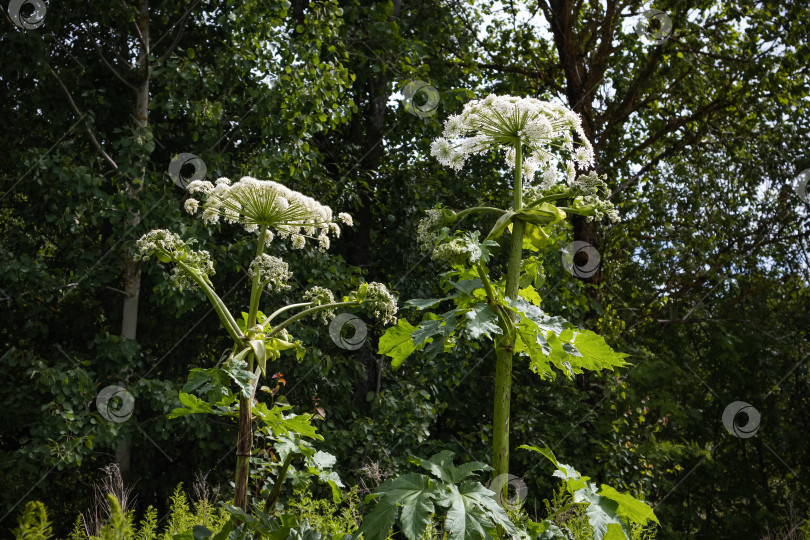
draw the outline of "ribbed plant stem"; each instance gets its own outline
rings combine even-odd
[[[247,512],[247,486],[249,478],[250,464],[250,459],[252,448],[252,398],[246,398],[240,394],[240,405],[239,412],[236,471],[234,505]],[[262,292],[261,277],[257,274],[253,277],[246,331],[251,329],[256,323],[258,307]],[[259,236],[256,257],[261,256],[264,252],[267,230],[267,226],[262,226]],[[253,353],[248,353],[248,370],[253,371]]]
[[[496,368],[494,398],[493,433],[493,476],[507,475],[509,471],[509,434],[512,362],[515,342],[514,335],[507,334],[504,328],[504,334],[496,341]],[[505,296],[511,300],[517,299],[522,261],[522,243],[524,228],[524,222],[515,219],[512,223],[511,243],[507,265]],[[520,210],[522,206],[522,144],[517,142],[515,158],[514,211]],[[510,310],[509,316],[514,323],[514,315]],[[504,481],[504,493],[509,485]]]

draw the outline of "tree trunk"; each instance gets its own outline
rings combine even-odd
[[[143,129],[148,126],[149,82],[150,82],[148,61],[149,47],[149,19],[148,0],[139,0],[138,7],[138,26],[141,44],[138,59],[139,82],[136,94],[135,119],[136,128]],[[139,262],[127,257],[125,264],[125,285],[124,290],[126,294],[123,305],[122,330],[121,334],[123,338],[137,340],[138,306],[139,302],[141,269]],[[119,442],[116,452],[116,458],[123,478],[127,480],[131,467],[131,441],[126,438]],[[136,227],[140,221],[137,205],[137,191],[128,183],[128,196],[133,203],[131,207],[133,218],[127,222],[127,228]],[[146,163],[143,163],[141,169],[142,177],[140,190],[145,180]]]

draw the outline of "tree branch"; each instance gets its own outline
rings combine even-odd
[[[95,49],[98,55],[111,72],[122,82],[128,87],[134,91],[137,91],[137,88],[132,84],[122,77],[112,64],[106,59],[102,52],[100,46],[99,48],[98,42],[94,40],[93,43]]]
[[[475,67],[482,69],[492,70],[504,73],[513,73],[521,75],[541,81],[559,93],[564,93],[565,89],[558,84],[550,77],[548,73],[524,68],[489,63],[477,62],[473,63],[467,62],[451,62],[449,61],[445,63],[450,66]]]
[[[93,145],[107,162],[117,171],[118,167],[114,161],[104,150],[92,132],[86,120],[84,120],[85,129]],[[55,79],[65,94],[71,107],[76,114],[82,117],[87,116],[81,112],[75,103],[69,91],[62,81],[50,65],[46,65],[50,73]]]

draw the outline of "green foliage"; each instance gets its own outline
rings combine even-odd
[[[298,516],[301,522],[306,522],[314,529],[325,534],[330,534],[334,537],[339,537],[351,534],[358,529],[361,521],[360,506],[360,499],[356,485],[351,489],[343,491],[339,502],[335,502],[333,498],[327,499],[317,499],[313,497],[309,490],[301,489],[294,491],[286,501],[286,511]]]
[[[125,513],[114,495],[108,494],[107,496],[109,508],[110,521],[103,526],[98,536],[90,539],[92,540],[129,540],[135,536],[135,531],[133,525],[132,511]]]
[[[83,516],[79,514],[74,522],[74,524],[70,534],[68,538],[70,540],[86,540],[86,533]],[[144,540],[153,540],[155,536],[148,536],[150,537],[144,538]]]
[[[109,518],[96,536],[87,537],[83,519],[81,515],[76,518],[69,540],[172,540],[179,538],[198,539],[197,531],[204,528],[219,530],[225,528],[232,516],[223,508],[216,508],[206,499],[196,501],[193,510],[182,488],[182,484],[178,484],[171,497],[167,522],[162,531],[158,531],[158,520],[156,508],[149,506],[139,524],[134,524],[134,511],[124,512],[115,496],[108,494]],[[30,540],[50,538],[52,536],[43,504],[37,500],[28,503],[19,518],[20,528],[14,530],[15,538]]]
[[[554,378],[556,373],[553,367],[571,377],[586,370],[599,371],[624,366],[626,354],[614,352],[599,335],[590,330],[578,328],[559,316],[550,316],[540,308],[541,298],[535,288],[529,284],[520,290],[520,298],[507,302],[497,287],[496,305],[486,301],[485,286],[473,270],[461,268],[442,274],[442,284],[446,292],[453,292],[448,297],[410,300],[407,305],[426,312],[418,326],[414,326],[402,318],[380,338],[378,353],[390,356],[392,367],[397,368],[414,352],[422,350],[427,358],[433,358],[452,347],[459,337],[466,336],[471,339],[488,338],[494,340],[495,336],[510,332],[510,327],[492,310],[507,309],[516,313],[518,321],[513,330],[516,336],[515,351],[528,358],[531,370],[543,377]],[[427,310],[436,307],[444,302],[452,302],[455,308],[437,315]],[[528,265],[529,270],[536,276],[537,270]]]
[[[150,506],[147,509],[139,525],[137,533],[135,537],[136,540],[157,540],[158,536],[157,529],[158,522],[157,511],[154,507]]]
[[[511,535],[516,534],[516,529],[506,513],[492,497],[494,493],[470,478],[477,471],[492,470],[489,466],[479,462],[472,462],[456,467],[453,462],[453,452],[443,451],[428,459],[412,458],[412,462],[429,471],[433,477],[418,473],[410,473],[385,482],[366,498],[367,503],[379,497],[378,501],[371,512],[365,517],[359,531],[367,540],[379,540],[387,537],[391,528],[398,519],[401,531],[410,540],[422,538],[441,510],[446,509],[442,527],[452,539],[496,538],[499,527]]]
[[[594,531],[587,513],[587,506],[575,503],[571,494],[564,483],[555,489],[551,497],[543,501],[548,518],[538,523],[533,521],[523,511],[515,520],[520,526],[526,529],[530,537],[540,540],[595,540]],[[652,524],[645,526],[633,522],[629,527],[631,540],[651,540],[655,538],[660,530],[658,526]]]
[[[48,520],[47,512],[44,504],[38,501],[29,501],[26,505],[18,519],[18,527],[11,532],[17,540],[47,540],[53,536],[51,524]]]
[[[582,505],[591,528],[594,540],[633,540],[632,529],[634,525],[645,527],[649,521],[660,523],[650,507],[645,503],[628,494],[623,494],[604,484],[597,490],[596,484],[589,482],[590,478],[579,474],[573,467],[558,462],[549,447],[540,448],[521,445],[521,448],[540,453],[552,462],[556,469],[552,475],[563,480],[565,489],[572,498],[573,504]],[[556,534],[561,532],[550,518],[548,518],[536,528],[536,532],[543,533],[547,531]]]
[[[86,6],[70,9],[48,6],[48,34],[25,31],[8,22],[0,67],[3,92],[19,108],[3,118],[7,140],[17,140],[0,175],[0,264],[3,268],[0,346],[4,375],[2,424],[10,437],[0,444],[0,484],[16,487],[1,492],[2,506],[11,507],[34,485],[34,496],[45,499],[64,525],[90,500],[84,488],[92,483],[93,470],[125,439],[133,442],[133,472],[149,498],[166,494],[185,472],[165,458],[183,456],[189,468],[210,468],[227,449],[223,427],[188,417],[170,422],[163,416],[177,406],[177,395],[190,366],[210,367],[230,343],[215,336],[201,294],[180,294],[160,272],[140,271],[140,303],[137,339],[121,339],[125,263],[133,240],[151,226],[190,232],[204,249],[220,234],[192,224],[181,214],[183,193],[166,174],[175,154],[191,151],[205,162],[210,178],[238,174],[284,178],[284,182],[310,182],[322,158],[310,148],[313,138],[347,121],[355,105],[348,93],[353,77],[344,64],[348,57],[340,38],[343,11],[335,0],[311,2],[300,14],[285,1],[250,0],[231,5],[205,0],[190,8],[173,1],[153,0],[144,22],[137,15],[137,4],[123,2],[102,10]],[[136,400],[135,413],[128,423],[109,422],[99,415],[93,403],[100,388],[123,381]],[[232,274],[239,270],[239,244],[218,249],[217,273]],[[147,127],[135,127],[136,91],[148,73]],[[140,57],[139,21],[148,23],[153,45],[143,70],[130,62]],[[94,140],[114,159],[117,171],[101,156]],[[21,414],[11,413],[12,394],[17,394]],[[80,25],[89,30],[80,41],[74,38]],[[185,339],[191,329],[204,339]],[[211,276],[215,286],[224,284],[219,276]],[[220,467],[218,476],[232,476]]]

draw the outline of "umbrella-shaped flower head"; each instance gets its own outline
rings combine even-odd
[[[331,208],[318,202],[314,199],[274,181],[244,177],[232,184],[227,178],[219,178],[214,185],[208,181],[193,181],[188,186],[189,193],[196,197],[205,197],[204,203],[194,198],[186,200],[185,209],[193,214],[202,207],[202,220],[215,225],[221,218],[227,222],[241,224],[249,233],[265,226],[268,231],[267,240],[268,244],[277,235],[281,238],[290,237],[294,248],[304,248],[306,238],[316,239],[323,250],[329,247],[329,233],[339,237],[340,229],[334,220]],[[338,217],[346,224],[351,225],[351,216],[342,212]]]
[[[462,112],[446,119],[443,135],[432,143],[431,152],[442,164],[460,171],[470,156],[482,154],[493,150],[502,153],[508,167],[514,170],[516,158],[516,146],[521,145],[523,174],[527,183],[531,183],[539,171],[543,189],[549,189],[558,179],[558,170],[572,182],[576,167],[583,170],[592,166],[594,162],[594,150],[582,129],[579,115],[561,105],[530,98],[520,98],[506,95],[498,96],[492,94],[482,100],[474,100],[466,104]]]

